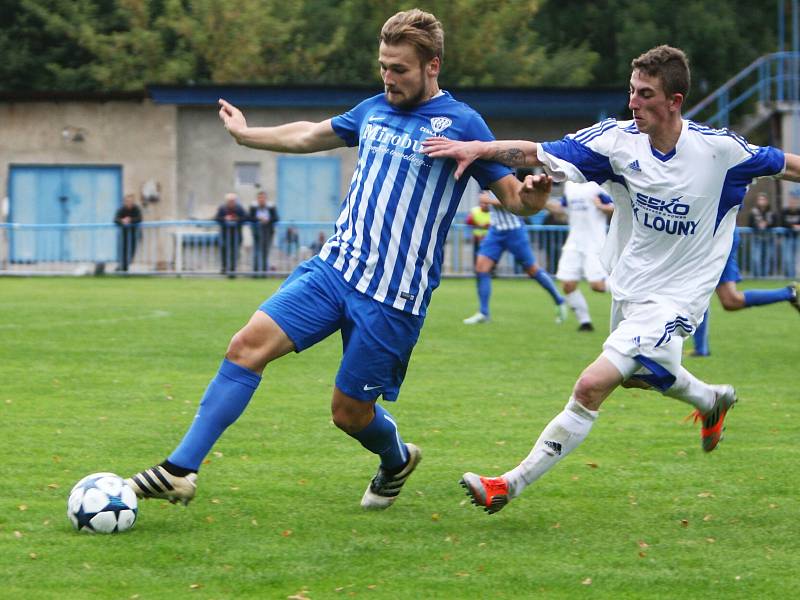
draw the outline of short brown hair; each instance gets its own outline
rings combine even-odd
[[[632,61],[631,65],[633,70],[639,70],[651,77],[658,77],[661,81],[665,94],[669,96],[679,92],[685,99],[688,95],[690,86],[690,71],[688,59],[682,50],[666,45],[660,45],[649,50]]]
[[[412,9],[407,11],[398,12],[387,20],[383,26],[379,38],[379,42],[389,45],[408,43],[415,47],[418,55],[423,62],[427,62],[437,57],[441,60],[443,56],[444,44],[444,32],[441,24],[433,14],[425,12],[419,9]]]

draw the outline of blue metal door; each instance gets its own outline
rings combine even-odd
[[[121,201],[121,166],[10,166],[9,187],[10,210],[9,221],[15,223],[53,226],[26,231],[12,231],[10,259],[15,262],[52,261],[111,261],[116,259],[116,231],[112,226],[80,228],[65,226],[81,224],[110,224]]]
[[[277,201],[280,219],[284,221],[324,221],[333,223],[338,216],[342,200],[340,189],[341,164],[339,157],[311,157],[279,156],[278,161],[278,196]],[[309,245],[316,237],[316,231],[312,229],[300,228],[300,244]]]

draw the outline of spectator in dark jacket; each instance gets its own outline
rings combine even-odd
[[[124,196],[122,205],[117,211],[114,218],[114,223],[118,226],[119,232],[118,271],[127,272],[135,254],[139,231],[139,225],[142,220],[142,215],[141,210],[135,202],[135,197],[132,193]]]
[[[215,219],[220,224],[220,244],[222,268],[221,273],[227,273],[229,277],[234,277],[242,238],[241,232],[242,224],[248,219],[243,207],[239,204],[237,194],[228,192],[225,196],[225,202],[219,207]]]
[[[278,212],[273,201],[268,200],[266,191],[259,191],[256,198],[256,203],[250,206],[249,218],[252,223],[254,250],[254,264],[253,269],[256,274],[269,271],[269,255],[273,240],[275,225],[279,220]]]
[[[751,269],[754,277],[761,277],[770,274],[774,256],[774,236],[770,229],[779,226],[779,217],[777,212],[772,209],[768,196],[763,193],[759,193],[756,199],[755,205],[751,210],[749,217],[749,225],[753,230],[751,249]]]

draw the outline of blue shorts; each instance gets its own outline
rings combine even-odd
[[[535,258],[531,249],[526,228],[521,227],[508,230],[498,230],[494,228],[490,228],[488,233],[481,243],[477,254],[490,258],[493,262],[497,263],[505,250],[512,253],[516,261],[521,262],[526,270],[536,263]]]
[[[719,280],[718,285],[729,282],[738,282],[742,280],[739,269],[736,257],[740,239],[739,234],[735,232],[731,249],[724,268]]]
[[[336,386],[347,395],[359,400],[372,401],[382,395],[385,400],[396,401],[413,350],[425,318],[402,311],[377,301],[358,291],[344,280],[341,274],[316,256],[299,265],[275,294],[258,307],[273,319],[294,343],[296,353],[305,350],[340,329],[343,343],[343,356],[336,378]]]

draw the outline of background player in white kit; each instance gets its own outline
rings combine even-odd
[[[622,185],[629,191],[630,203],[617,202],[604,253],[605,264],[610,267],[609,286],[613,297],[611,331],[600,356],[580,374],[564,410],[547,425],[528,456],[516,468],[495,479],[466,472],[461,481],[474,503],[491,513],[499,510],[581,443],[589,433],[604,399],[620,385],[653,389],[693,405],[702,424],[701,439],[704,451],[713,451],[720,439],[725,415],[737,399],[733,387],[708,385],[694,377],[680,365],[683,339],[692,333],[707,307],[731,248],[736,215],[749,185],[754,178],[769,175],[800,182],[800,157],[771,147],[754,147],[732,132],[707,128],[682,118],[681,110],[690,86],[689,64],[682,50],[659,45],[632,61],[629,97],[633,120],[618,122],[612,118],[552,143],[522,141],[456,142],[437,137],[423,144],[429,156],[456,158],[460,170],[478,158],[497,160],[512,166],[545,166],[556,178]]]
[[[578,331],[594,331],[586,299],[578,288],[578,282],[584,278],[595,292],[605,292],[607,272],[600,259],[600,254],[606,239],[608,220],[614,209],[612,198],[595,182],[580,183],[568,181],[564,183],[563,195],[559,204],[549,201],[548,206],[553,212],[564,211],[568,216],[569,232],[562,249],[557,268],[556,277],[561,282],[566,304],[575,314],[579,322]]]

